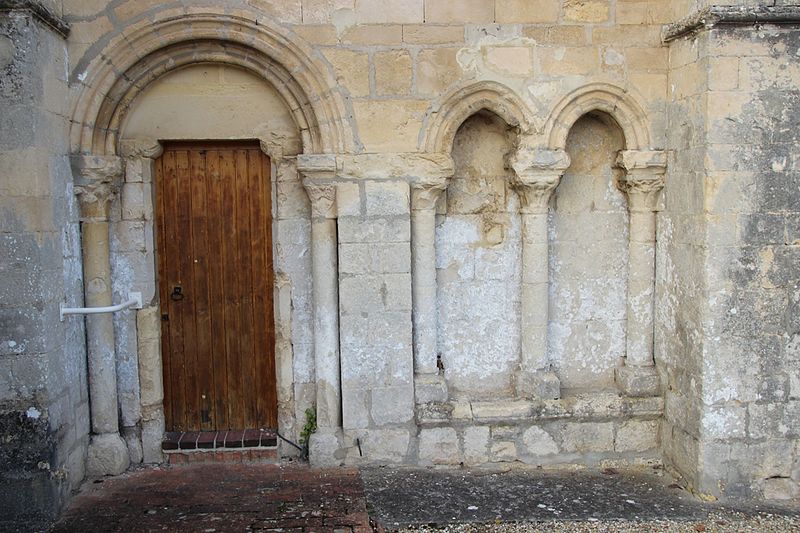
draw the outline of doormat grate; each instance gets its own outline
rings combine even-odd
[[[210,450],[250,448],[275,448],[277,444],[277,436],[276,431],[255,429],[246,429],[244,430],[209,431],[167,432],[162,443],[162,451],[191,450]]]

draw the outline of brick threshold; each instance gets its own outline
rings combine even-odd
[[[242,430],[204,431],[169,432],[166,433],[162,442],[162,451],[167,453],[174,452],[207,451],[227,451],[239,449],[277,449],[277,433],[272,430],[250,429]]]

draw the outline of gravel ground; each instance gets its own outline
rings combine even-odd
[[[800,532],[800,515],[785,515],[769,513],[748,514],[729,511],[713,511],[702,521],[684,521],[656,520],[643,522],[618,520],[574,521],[565,520],[555,521],[484,524],[461,524],[438,527],[421,526],[401,529],[398,531],[421,532],[473,533],[494,532],[513,533],[544,532],[562,532],[579,533],[588,532],[629,533],[667,532],[684,533],[706,532],[710,533],[725,532],[756,532],[761,533],[784,532]]]
[[[491,532],[794,532],[800,533],[800,502],[787,502],[782,505],[764,503],[734,506],[701,501],[687,492],[660,469],[559,471],[551,472],[523,469],[498,472],[475,470],[445,470],[418,468],[380,468],[361,470],[370,518],[388,531],[440,531],[456,533]]]

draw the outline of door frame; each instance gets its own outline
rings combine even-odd
[[[143,262],[134,266],[133,278],[136,287],[142,289],[145,307],[137,312],[127,329],[135,333],[139,373],[138,378],[140,396],[141,426],[136,440],[140,442],[143,462],[148,463],[164,462],[161,446],[165,432],[165,425],[163,405],[164,395],[160,309],[158,294],[155,206],[155,160],[162,155],[164,143],[195,140],[193,139],[167,139],[156,141],[146,138],[121,140],[120,153],[125,160],[121,206],[124,210],[126,187],[141,188],[142,216],[146,240],[152,243],[153,253],[146,256]],[[267,138],[246,137],[239,139],[225,139],[234,142],[258,141],[262,152],[270,158],[270,182],[273,271],[273,298],[275,342],[275,355],[278,431],[287,435],[293,435],[299,431],[297,413],[298,402],[295,396],[294,355],[291,320],[292,304],[292,285],[288,274],[276,268],[276,248],[279,243],[277,228],[281,208],[278,204],[277,185],[280,169],[291,173],[296,166],[294,151],[285,154],[285,147]],[[296,451],[279,440],[279,452],[283,455],[292,455]]]

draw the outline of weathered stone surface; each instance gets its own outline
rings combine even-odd
[[[522,441],[526,448],[527,453],[536,456],[544,456],[556,454],[560,451],[556,442],[550,434],[545,430],[537,426],[532,426],[523,433]]]
[[[461,460],[458,438],[455,429],[451,428],[433,428],[421,430],[419,434],[419,461],[423,464],[436,464],[434,465],[458,464]]]

